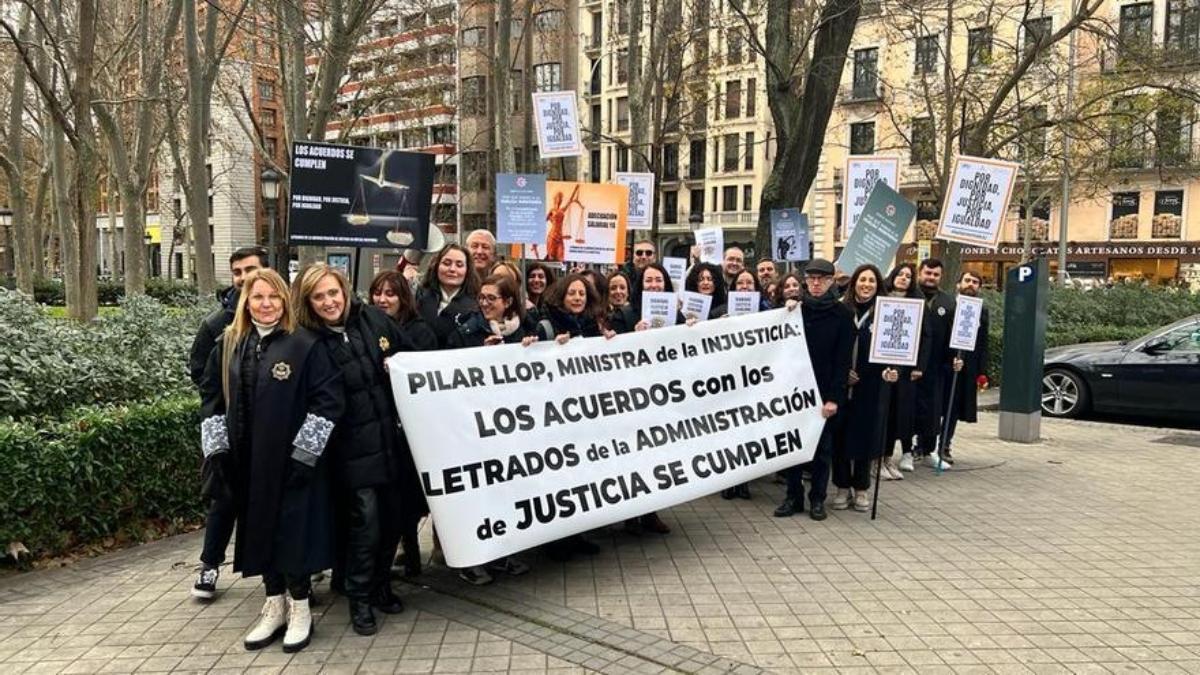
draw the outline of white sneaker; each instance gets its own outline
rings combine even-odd
[[[310,643],[312,632],[312,618],[308,599],[295,600],[288,594],[287,599],[288,620],[286,632],[284,636],[283,651],[287,653],[294,653],[303,649]]]
[[[245,649],[253,651],[267,646],[276,640],[284,631],[287,624],[285,599],[283,595],[267,596],[258,622],[243,641]]]
[[[846,510],[850,505],[851,497],[849,489],[838,488],[832,501],[829,507],[835,510]]]
[[[896,465],[895,460],[889,457],[884,462],[882,473],[890,480],[903,480],[904,476]]]
[[[871,501],[869,492],[865,490],[861,491],[856,490],[853,502],[853,506],[856,511],[863,512],[868,511],[871,505]]]
[[[914,471],[913,455],[910,453],[903,453],[899,463],[899,470],[910,472]]]
[[[934,453],[927,456],[927,461],[930,467],[938,470],[940,464],[940,470],[945,471],[951,469],[951,464],[940,459],[940,454]]]

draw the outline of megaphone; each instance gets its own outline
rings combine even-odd
[[[426,247],[423,251],[419,249],[413,248],[406,249],[403,253],[400,267],[408,265],[420,265],[423,256],[427,253],[436,252],[446,245],[446,238],[440,227],[430,222],[429,226]]]

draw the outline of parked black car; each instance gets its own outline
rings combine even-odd
[[[1052,348],[1045,352],[1042,400],[1042,412],[1052,417],[1076,417],[1090,410],[1161,417],[1200,417],[1200,313],[1181,320],[1135,340],[1120,342],[1089,343]]]

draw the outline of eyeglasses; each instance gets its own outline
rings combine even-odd
[[[654,255],[653,250],[635,250],[634,255],[638,257],[649,257]]]
[[[494,295],[483,294],[477,295],[477,301],[480,303],[492,303],[500,301],[502,299],[498,296]]]

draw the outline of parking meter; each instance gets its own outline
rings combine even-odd
[[[1031,444],[1040,440],[1042,378],[1049,289],[1049,268],[1045,258],[1038,259],[1012,268],[1007,273],[1005,292],[1002,378],[1000,401],[999,439]]]

